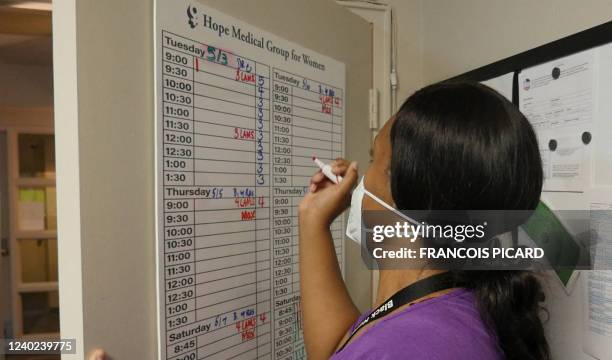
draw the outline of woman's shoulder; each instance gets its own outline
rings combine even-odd
[[[383,332],[393,332],[415,339],[421,339],[428,343],[434,342],[447,341],[451,338],[456,339],[480,337],[489,338],[494,335],[483,322],[477,307],[475,298],[472,292],[464,289],[457,289],[441,296],[423,301],[401,310],[381,320],[378,326]]]
[[[421,302],[391,314],[379,320],[346,347],[342,352],[347,351],[347,357],[340,356],[336,359],[352,359],[356,358],[365,359],[373,358],[382,359],[401,359],[410,353],[410,359],[437,359],[442,360],[449,359],[492,360],[501,358],[495,334],[486,327],[480,316],[472,293],[463,289],[458,289],[444,295]]]

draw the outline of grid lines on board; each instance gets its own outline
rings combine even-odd
[[[326,163],[343,155],[343,90],[167,31],[161,31],[161,126],[163,203],[163,294],[166,359],[305,359],[300,310],[299,261],[297,210],[300,199],[308,190],[309,177],[317,170],[311,159],[315,155]],[[332,233],[339,261],[343,252],[342,223],[339,219],[332,224]],[[206,55],[197,56],[184,49],[192,45],[202,49]]]

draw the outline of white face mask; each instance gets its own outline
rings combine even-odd
[[[362,223],[362,205],[363,199],[366,194],[386,209],[394,213],[409,222],[415,225],[419,225],[417,221],[405,215],[367,190],[364,185],[364,176],[362,176],[356,188],[353,190],[346,230],[346,235],[355,242],[359,244],[361,243]]]

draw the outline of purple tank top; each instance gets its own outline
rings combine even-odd
[[[364,359],[454,360],[503,360],[504,356],[497,342],[496,334],[487,328],[483,322],[476,306],[474,295],[465,289],[456,289],[446,294],[417,303],[409,307],[392,313],[378,320],[368,328],[362,329],[344,349],[332,355],[331,360]],[[355,323],[350,331],[368,315],[363,313]]]

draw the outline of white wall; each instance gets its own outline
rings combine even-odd
[[[603,23],[611,19],[612,2],[605,0],[590,0],[579,2],[568,0],[545,0],[541,1],[519,0],[379,0],[392,6],[396,16],[398,74],[399,78],[398,103],[422,86],[451,77],[518,53]]]
[[[421,0],[422,23],[423,65],[423,82],[427,84],[453,76],[586,29],[608,21],[612,18],[612,2],[608,0],[587,0],[578,2],[573,0],[509,0],[441,0],[431,1]]]

